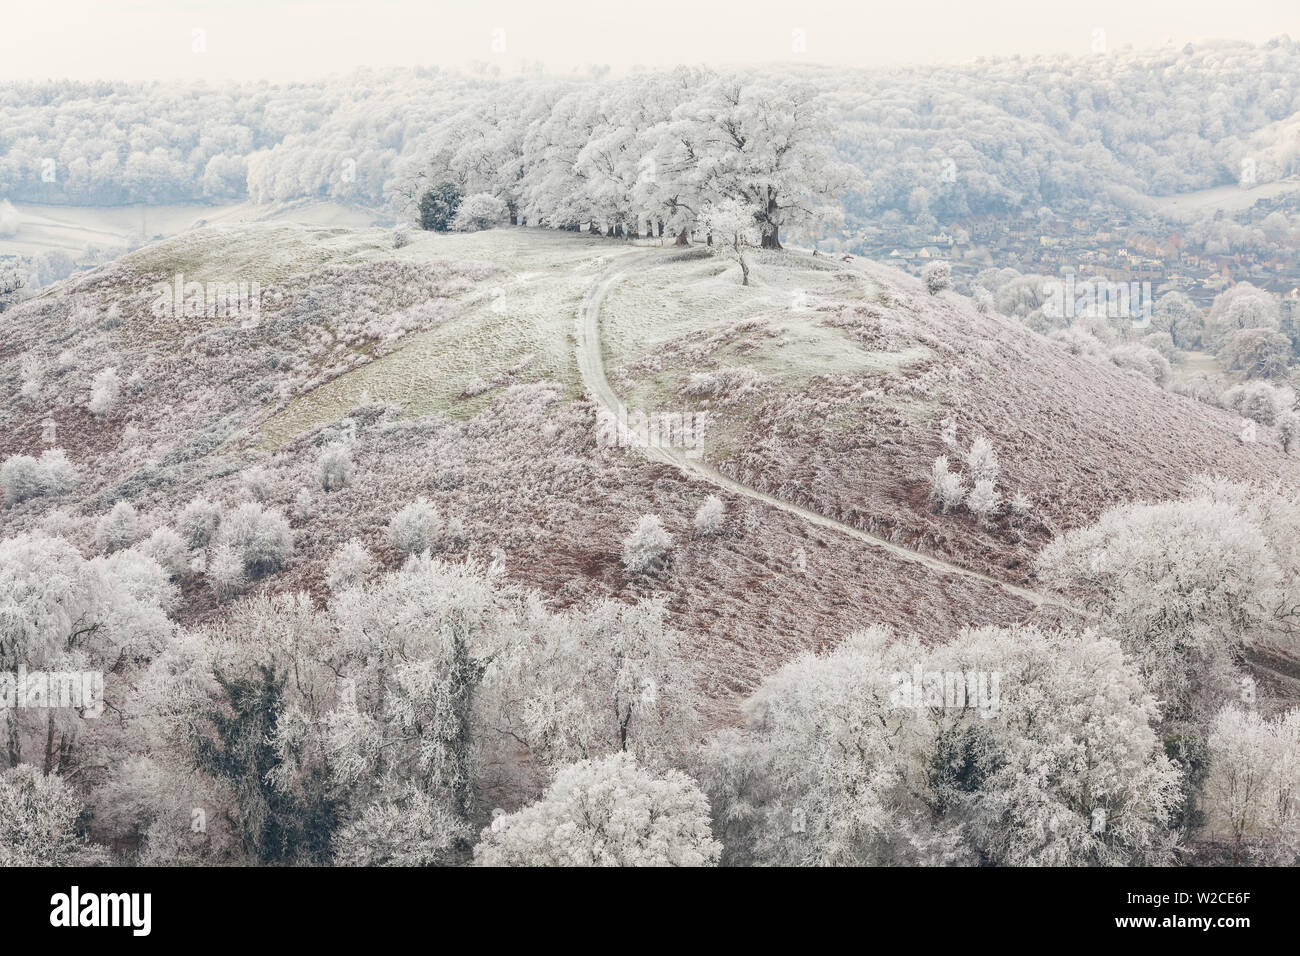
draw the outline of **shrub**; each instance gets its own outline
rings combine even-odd
[[[421,496],[395,514],[388,524],[386,535],[391,546],[406,555],[438,551],[443,544],[444,524],[436,509],[425,497]]]
[[[8,504],[15,504],[39,495],[44,491],[38,460],[28,455],[15,455],[6,459],[0,469],[0,485],[3,489],[5,499]]]
[[[1172,374],[1172,367],[1168,359],[1154,348],[1141,344],[1127,344],[1110,347],[1106,354],[1112,364],[1121,369],[1134,372],[1146,379],[1162,387],[1170,382]]]
[[[447,232],[460,206],[463,194],[460,188],[452,183],[444,183],[424,193],[419,202],[419,223],[422,230]]]
[[[243,570],[252,578],[280,569],[291,555],[293,548],[293,536],[287,521],[278,511],[264,509],[257,503],[246,503],[239,506],[231,516],[224,521],[221,527],[221,543],[229,546],[242,561]]]
[[[1229,388],[1222,394],[1222,404],[1245,418],[1251,419],[1261,424],[1274,425],[1282,413],[1292,409],[1296,403],[1296,394],[1291,388],[1275,386],[1263,381],[1248,381]]]
[[[78,478],[75,466],[70,462],[62,449],[52,448],[42,453],[38,465],[42,487],[42,493],[52,495],[62,494],[75,484]]]
[[[514,813],[496,818],[474,850],[476,864],[492,866],[706,866],[716,864],[722,848],[711,836],[709,801],[691,778],[674,769],[661,774],[639,767],[631,754],[618,753],[596,760],[586,760],[561,768],[542,799]]]
[[[996,491],[993,482],[987,478],[976,481],[966,500],[967,508],[980,519],[981,523],[986,522],[989,517],[996,513],[1000,505],[1000,497]]]
[[[622,556],[625,567],[633,573],[641,573],[653,571],[662,567],[673,542],[671,535],[664,529],[658,515],[643,515],[623,542]]]
[[[1292,348],[1290,339],[1279,331],[1262,328],[1247,328],[1228,334],[1218,354],[1228,369],[1244,371],[1249,378],[1278,378],[1287,375]]]
[[[222,515],[220,507],[211,501],[201,497],[196,497],[183,509],[177,522],[180,534],[189,548],[194,549],[206,548],[211,542],[222,521]]]
[[[1211,828],[1226,832],[1231,841],[1234,863],[1242,862],[1243,855],[1260,855],[1258,862],[1293,862],[1300,839],[1300,793],[1295,776],[1300,765],[1300,710],[1287,711],[1270,719],[1255,712],[1228,705],[1214,719],[1208,741],[1209,770],[1204,789],[1206,813]]]
[[[1284,451],[1289,452],[1300,435],[1300,413],[1289,409],[1279,414],[1277,421],[1279,440]]]
[[[107,856],[101,849],[88,844],[79,834],[78,824],[82,807],[73,788],[54,773],[44,774],[30,764],[19,764],[0,773],[0,867],[91,865],[105,862]]]
[[[506,215],[506,205],[502,200],[487,193],[477,193],[466,197],[460,206],[452,222],[452,228],[457,231],[472,232],[492,228]]]
[[[339,490],[346,486],[354,471],[354,466],[348,446],[342,442],[334,442],[325,448],[317,460],[317,475],[320,486],[326,492]]]
[[[725,517],[725,507],[720,498],[711,495],[706,498],[697,511],[694,520],[694,526],[697,533],[707,536],[718,534],[722,531]]]
[[[48,494],[56,495],[65,492],[77,482],[76,467],[70,462],[62,449],[48,449],[37,459],[24,455],[11,456],[0,467],[0,485],[7,503],[15,504],[27,499]]]
[[[370,552],[355,538],[351,538],[337,550],[326,566],[325,577],[326,584],[332,592],[337,593],[360,584],[373,572],[376,563]]]
[[[160,565],[170,576],[175,577],[185,572],[188,568],[188,549],[181,536],[170,528],[164,526],[154,530],[142,546],[141,550]]]
[[[109,367],[98,372],[92,379],[89,409],[95,416],[101,416],[109,412],[115,405],[120,394],[121,384],[115,368]]]
[[[255,466],[245,470],[241,476],[241,480],[244,488],[256,501],[265,502],[271,495],[272,480],[264,468],[260,466]]]
[[[96,527],[96,543],[103,552],[111,553],[130,547],[136,539],[138,532],[138,517],[134,508],[127,502],[118,502]]]
[[[224,544],[215,549],[207,571],[208,581],[219,601],[225,601],[244,590],[247,584],[242,557],[232,546]]]
[[[995,482],[999,472],[999,464],[991,442],[984,436],[978,436],[974,439],[966,457],[966,461],[969,471],[974,482],[984,481]]]
[[[936,295],[940,292],[951,288],[952,284],[951,264],[942,260],[929,263],[924,269],[922,275],[927,291],[932,295]]]
[[[965,489],[960,475],[950,472],[948,458],[940,455],[933,463],[930,476],[931,500],[946,513],[959,505],[965,496]]]
[[[309,491],[304,487],[298,493],[295,499],[293,511],[294,520],[301,524],[311,519],[315,512],[313,499]]]

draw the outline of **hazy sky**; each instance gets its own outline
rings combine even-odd
[[[1151,47],[1212,37],[1261,41],[1285,32],[1300,39],[1300,0],[887,0],[749,0],[333,0],[6,0],[0,23],[0,80],[62,78],[306,79],[366,66],[463,65],[476,60],[496,63],[507,72],[538,60],[555,73],[597,62],[622,69],[678,63],[738,64],[790,59],[860,65],[963,60],[982,55],[1054,53],[1087,54],[1102,35],[1107,47]]]

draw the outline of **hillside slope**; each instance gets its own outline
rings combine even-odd
[[[933,299],[893,270],[791,252],[757,259],[752,287],[740,288],[734,268],[705,252],[522,229],[453,236],[418,234],[396,249],[390,232],[267,224],[209,227],[151,246],[4,314],[0,351],[0,458],[63,447],[82,475],[75,489],[0,509],[4,536],[42,527],[93,551],[94,523],[118,501],[130,501],[141,515],[141,534],[174,522],[187,501],[202,494],[228,508],[253,498],[292,517],[296,553],[287,568],[257,585],[275,591],[303,588],[325,601],[324,564],[344,541],[356,536],[390,568],[400,560],[383,535],[392,514],[419,495],[463,526],[454,554],[501,562],[509,575],[564,605],[606,594],[629,599],[662,593],[684,638],[684,662],[716,701],[716,720],[734,720],[733,700],[796,652],[837,642],[854,628],[881,621],[940,642],[964,625],[1039,619],[1052,612],[996,583],[943,568],[943,561],[1022,585],[1031,553],[1054,532],[1086,522],[1109,502],[1170,496],[1197,471],[1300,478],[1265,429],[1256,445],[1241,446],[1233,418],[1119,373],[1089,364],[948,294]],[[574,319],[594,285],[613,276],[599,314],[600,347],[611,387],[631,408],[711,414],[698,461],[745,486],[941,560],[919,563],[678,467],[671,458],[605,444],[579,361]],[[925,501],[928,463],[944,450],[938,422],[954,415],[960,443],[986,432],[1002,460],[1001,486],[1033,497],[1028,518],[999,517],[984,529],[967,513],[936,514]],[[264,298],[255,321],[154,315],[157,282],[258,281]],[[676,542],[669,565],[657,576],[630,575],[621,564],[621,541],[638,517],[657,513]],[[356,471],[345,488],[326,493],[318,482],[317,458],[332,441],[347,441]],[[190,624],[223,612],[203,573],[185,574],[179,620]],[[92,378],[110,366],[122,382],[116,405],[97,416],[87,408]],[[692,530],[695,511],[710,493],[724,500],[724,533],[704,537]]]

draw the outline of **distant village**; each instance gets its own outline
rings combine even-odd
[[[1214,255],[1185,243],[1176,228],[1164,220],[1112,212],[1105,216],[1023,213],[1010,216],[987,216],[951,223],[933,235],[919,229],[866,229],[853,239],[855,251],[870,258],[886,261],[917,275],[931,260],[948,260],[959,283],[968,286],[982,269],[1011,267],[1024,274],[1101,276],[1113,281],[1150,281],[1157,295],[1178,289],[1199,305],[1206,306],[1223,290],[1242,280],[1291,300],[1300,297],[1300,243],[1290,242],[1271,243],[1266,249]],[[1233,219],[1243,225],[1257,225],[1274,210],[1296,213],[1294,196],[1260,201]]]

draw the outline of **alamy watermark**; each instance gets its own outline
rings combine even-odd
[[[86,718],[97,718],[103,715],[104,708],[104,677],[102,672],[56,671],[27,671],[25,665],[19,665],[17,672],[0,672],[0,709],[48,709],[61,708],[82,710]]]
[[[236,281],[200,283],[196,281],[186,282],[183,274],[177,273],[171,283],[158,283],[153,287],[154,299],[150,310],[155,318],[239,318],[243,327],[252,327],[258,323],[262,304],[263,290],[258,282]]]
[[[984,720],[997,716],[1000,710],[1000,673],[979,671],[924,671],[918,663],[910,672],[896,672],[890,675],[894,688],[890,696],[890,705],[896,708],[919,710],[935,709],[949,711],[975,709]]]
[[[617,414],[604,407],[597,409],[597,443],[603,447],[639,447],[684,449],[688,457],[696,457],[702,450],[708,413],[700,412],[646,412],[639,410],[630,411],[620,403]]]
[[[1047,318],[1064,319],[1095,317],[1131,319],[1135,327],[1144,328],[1150,324],[1154,305],[1151,283],[1147,281],[1114,282],[1103,279],[1076,281],[1074,274],[1068,274],[1064,280],[1050,280],[1044,283],[1042,290],[1047,297],[1042,312]]]

